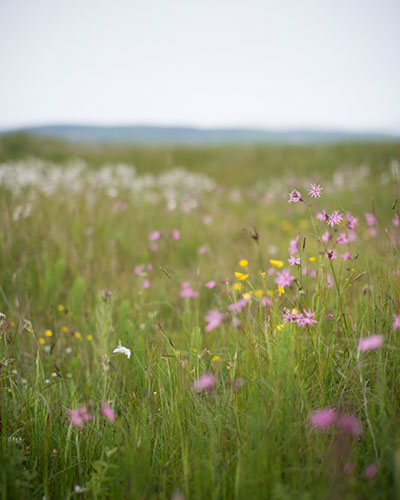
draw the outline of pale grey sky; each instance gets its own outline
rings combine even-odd
[[[399,41],[400,0],[151,0],[0,0],[0,127],[50,123],[84,123],[107,124],[141,123],[156,124],[190,124],[202,126],[251,126],[271,128],[305,127],[400,131],[400,82]]]

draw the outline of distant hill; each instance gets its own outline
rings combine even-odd
[[[400,135],[377,133],[354,132],[333,130],[329,131],[311,130],[269,130],[238,128],[204,128],[168,126],[148,126],[138,125],[116,126],[68,125],[47,125],[9,130],[0,130],[0,136],[19,133],[44,137],[54,138],[87,144],[117,144],[121,143],[151,145],[194,145],[249,144],[324,144],[346,142],[400,142]]]

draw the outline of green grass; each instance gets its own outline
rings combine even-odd
[[[371,144],[318,147],[190,148],[116,148],[92,149],[23,137],[10,137],[0,140],[0,256],[0,311],[7,315],[1,337],[0,488],[1,498],[264,498],[280,499],[361,498],[400,498],[400,351],[399,330],[392,330],[393,314],[399,314],[400,285],[399,230],[391,221],[399,209],[395,162],[400,160],[400,144]],[[329,406],[357,417],[363,426],[362,436],[350,437],[333,426],[323,433],[309,426],[310,412]],[[341,232],[348,232],[343,223],[336,232],[314,217],[321,209],[350,212],[359,219],[355,241],[341,246],[334,241]],[[270,259],[280,259],[296,278],[280,297],[274,276],[261,274],[271,268]],[[282,325],[282,308],[316,311],[316,326]],[[386,337],[380,350],[358,353],[359,338],[375,333]],[[228,307],[245,293],[251,294],[248,308],[238,314],[242,327],[234,327]],[[80,429],[72,424],[67,410],[85,406],[93,417]],[[204,317],[211,308],[226,314],[226,322],[208,333]],[[214,390],[195,392],[192,383],[206,372],[217,377]],[[288,245],[298,234],[302,266],[288,266]],[[136,177],[130,177],[102,164],[130,163],[136,167]],[[320,234],[329,228],[332,238],[325,247],[337,249],[338,259],[328,260]],[[316,181],[325,187],[321,199],[312,200],[306,195],[309,183]],[[312,205],[287,203],[289,191],[295,186]],[[200,297],[183,300],[179,291],[187,280]],[[375,213],[377,237],[369,235],[364,212]],[[116,411],[114,424],[98,413],[104,401]],[[245,282],[235,278],[241,258],[249,260]],[[156,229],[162,232],[156,251],[149,249],[149,234]],[[378,465],[378,474],[369,480],[362,473],[369,464]],[[119,341],[132,352],[131,357],[113,353]],[[78,172],[74,158],[82,158],[88,164]],[[135,266],[151,264],[153,269],[135,273]],[[187,172],[164,177],[179,165]],[[34,183],[26,186],[27,175],[36,171]],[[354,464],[354,473],[344,474],[345,464]],[[171,238],[173,228],[180,230],[180,240]],[[212,279],[218,284],[211,290],[203,285]],[[351,260],[340,259],[343,252],[351,252]],[[35,157],[46,161],[40,168],[34,161]],[[60,183],[53,181],[60,172],[64,175]],[[267,310],[262,297],[272,301]],[[141,287],[147,278],[151,288]]]

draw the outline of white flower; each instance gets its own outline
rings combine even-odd
[[[121,341],[119,339],[119,345],[114,349],[113,353],[118,353],[125,354],[129,360],[131,355],[131,350],[121,345]]]

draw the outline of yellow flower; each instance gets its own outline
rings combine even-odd
[[[233,287],[231,288],[234,290],[240,290],[242,288],[242,284],[240,283],[235,283]]]
[[[39,343],[43,345],[45,343],[45,339],[44,338],[40,338],[39,341]]]
[[[80,340],[82,340],[82,336],[80,332],[75,332],[75,337]]]
[[[285,293],[284,287],[280,285],[278,287],[279,296],[280,296]]]
[[[283,327],[284,329],[284,324],[279,324],[281,325],[277,325],[276,328],[278,331],[282,331]]]
[[[261,274],[262,278],[265,278],[266,277],[266,273],[262,271],[260,271],[260,276]]]
[[[249,300],[251,296],[250,293],[244,293],[243,296],[244,299]]]
[[[52,337],[53,334],[51,330],[47,329],[45,332],[45,336],[48,337]]]
[[[242,275],[239,279],[242,281],[246,280],[249,276],[249,274],[244,274],[246,275]]]
[[[293,308],[291,312],[292,312],[293,315],[295,315],[299,313],[299,311],[295,308]]]
[[[91,335],[87,335],[87,339],[88,341],[92,341],[93,340],[93,336]]]
[[[315,257],[311,257],[309,258],[310,262],[315,262],[316,260],[316,258]]]
[[[61,329],[62,333],[68,333],[68,328],[66,326],[62,326]]]
[[[255,296],[256,294],[256,296],[261,298],[263,295],[263,290],[259,289],[255,291],[254,294]]]
[[[249,262],[245,259],[241,259],[243,260],[240,260],[239,265],[244,268],[245,267],[247,267],[248,263]]]
[[[61,312],[64,310],[64,306],[60,304],[57,306],[57,310]]]
[[[271,259],[270,262],[273,266],[280,268],[283,267],[284,264],[285,263],[279,260],[277,260]]]
[[[217,360],[221,357],[217,355],[215,355],[214,357],[213,355],[212,361],[216,361]]]

